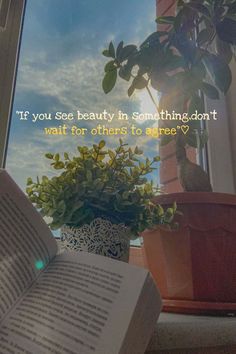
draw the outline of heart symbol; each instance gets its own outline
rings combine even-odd
[[[183,134],[186,135],[189,130],[189,126],[187,125],[183,125],[179,128],[181,128]]]

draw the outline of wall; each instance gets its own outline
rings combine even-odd
[[[230,138],[231,146],[231,150],[234,180],[234,190],[236,193],[236,107],[235,103],[236,89],[236,59],[231,65],[232,75],[233,73],[233,79],[231,87],[229,92],[226,98],[227,108],[228,106],[229,126]]]

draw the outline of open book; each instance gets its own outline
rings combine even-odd
[[[57,244],[45,222],[23,193],[5,171],[0,169],[0,353],[53,354],[116,354],[120,353],[135,354],[144,353],[146,347],[161,309],[161,303],[160,296],[152,279],[147,270],[100,256],[83,252],[67,252],[57,255]]]

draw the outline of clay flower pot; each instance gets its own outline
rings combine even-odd
[[[154,277],[164,299],[165,308],[173,311],[192,312],[209,312],[213,311],[236,312],[236,195],[202,192],[189,192],[164,195],[157,197],[155,201],[164,206],[170,205],[176,200],[179,210],[183,212],[183,217],[178,217],[179,227],[178,231],[168,231],[160,228],[155,231],[148,231],[143,232],[144,246],[148,266]]]

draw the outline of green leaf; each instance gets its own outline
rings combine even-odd
[[[104,71],[107,72],[111,71],[116,69],[115,62],[114,60],[110,61],[105,65]]]
[[[110,56],[115,59],[115,49],[113,44],[112,41],[111,41],[109,45],[109,50],[108,48]]]
[[[201,89],[206,96],[211,99],[218,99],[220,98],[218,90],[213,86],[208,83],[204,82],[203,81],[201,88]]]
[[[127,200],[130,194],[128,191],[124,191],[122,194],[122,198],[126,200]]]
[[[59,202],[57,206],[57,209],[60,210],[61,213],[64,213],[66,209],[65,201],[63,200],[59,201]]]
[[[45,156],[45,157],[49,159],[53,159],[53,157],[54,155],[50,153],[46,153]]]
[[[48,177],[46,176],[42,176],[42,183],[47,184],[48,182]]]
[[[118,59],[121,52],[123,48],[124,43],[122,40],[118,45],[116,51],[116,55],[117,59]]]
[[[54,168],[57,170],[65,168],[64,167],[64,163],[60,161],[61,162],[57,161],[54,165]]]
[[[126,60],[137,51],[137,47],[134,45],[128,45],[124,47],[120,52],[119,56],[117,58],[119,62],[122,62]]]
[[[178,69],[185,66],[185,61],[182,56],[177,55],[173,55],[169,54],[167,57],[166,64],[166,69],[168,72],[171,71]]]
[[[202,29],[204,30],[200,31],[197,37],[197,42],[199,46],[201,46],[206,43],[210,41],[212,37],[212,32],[207,29]]]
[[[194,120],[191,120],[188,122],[189,128],[190,133],[192,131],[196,131],[200,132],[201,128],[201,121],[197,119],[192,119]]]
[[[136,89],[142,89],[146,87],[148,83],[146,79],[142,76],[136,76],[133,81],[132,86]]]
[[[27,186],[34,184],[33,183],[33,181],[31,177],[28,177],[27,180]]]
[[[146,40],[140,45],[140,49],[141,48],[145,46],[149,45],[149,46],[155,43],[155,45],[160,45],[160,39],[163,35],[164,36],[168,35],[168,32],[164,31],[156,31],[154,32],[146,38]]]
[[[155,156],[153,159],[154,162],[159,162],[160,160],[160,156]]]
[[[208,134],[206,130],[200,131],[201,130],[195,131],[197,130],[193,131],[193,130],[188,134],[186,136],[186,140],[188,145],[195,148],[200,148],[200,149],[204,147],[208,140]]]
[[[111,57],[109,50],[105,49],[107,50],[103,50],[102,54],[106,57]]]
[[[188,145],[194,148],[198,148],[198,144],[197,133],[196,131],[189,131],[185,138],[186,138],[186,141]]]
[[[196,62],[192,67],[190,73],[190,77],[187,79],[190,79],[189,81],[191,81],[191,77],[192,75],[194,78],[194,80],[198,82],[198,83],[206,77],[206,69],[203,63],[201,62]]]
[[[189,105],[188,114],[191,115],[196,113],[197,110],[197,113],[201,113],[204,112],[204,103],[201,97],[196,94],[191,98]]]
[[[177,16],[175,17],[174,26],[175,31],[178,32],[180,28],[183,24],[185,21],[186,17],[186,13],[187,9],[186,8],[182,8],[179,12],[178,10]]]
[[[196,2],[193,2],[185,4],[185,6],[203,15],[208,19],[212,18],[211,17],[211,15],[207,7],[202,4]]]
[[[175,201],[172,207],[172,208],[174,212],[174,214],[177,210],[177,203]]]
[[[141,48],[136,57],[136,62],[133,64],[136,65],[136,63],[139,67],[139,71],[141,71],[141,75],[146,72],[147,72],[152,68],[153,64],[155,64],[154,58],[155,56],[157,60],[158,59],[157,56],[158,50],[155,45],[153,46],[145,46]],[[158,60],[158,64],[159,62],[161,60]]]
[[[128,91],[128,95],[129,97],[132,96],[133,92],[134,94],[135,88],[133,85],[133,84],[129,87]]]
[[[52,222],[50,225],[51,230],[56,230],[62,227],[63,223],[64,222],[57,221],[59,222]]]
[[[236,21],[236,14],[230,14],[228,13],[226,17],[234,21]]]
[[[57,163],[59,161],[60,157],[59,153],[57,153],[54,155],[54,159]]]
[[[109,157],[113,160],[115,156],[115,154],[112,150],[108,150]]]
[[[131,73],[132,67],[130,67],[130,66],[126,64],[127,65],[123,65],[119,70],[119,76],[123,79],[127,81],[129,81],[131,77]]]
[[[232,74],[228,64],[218,56],[217,56],[213,54],[209,54],[205,56],[204,55],[203,62],[212,79],[216,85],[222,92],[226,94],[231,84],[232,80]]]
[[[89,170],[86,172],[86,177],[89,183],[90,182],[91,182],[93,178],[92,172]]]
[[[183,0],[178,0],[177,5],[177,7],[180,7],[184,5],[185,4]]]
[[[143,153],[143,152],[137,145],[134,150],[134,153],[137,155],[142,155]]]
[[[107,143],[103,140],[101,140],[98,145],[101,150],[106,144]]]
[[[230,14],[236,14],[236,1],[232,1],[230,5],[229,4],[229,9],[227,15]]]
[[[167,210],[166,210],[164,215],[164,219],[166,223],[170,223],[172,221],[174,214],[174,210],[171,208],[167,208]]]
[[[103,89],[106,94],[110,92],[114,87],[117,79],[117,70],[112,70],[114,71],[110,71],[105,74],[102,84]]]
[[[159,16],[158,18],[157,16],[156,22],[159,24],[173,24],[175,20],[175,17],[173,16]]]
[[[230,44],[224,41],[222,41],[217,35],[216,40],[216,50],[219,55],[222,56],[225,61],[225,62],[229,64],[231,62],[233,55],[232,49]]]

